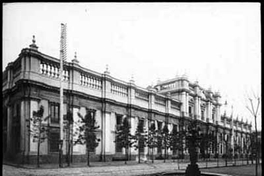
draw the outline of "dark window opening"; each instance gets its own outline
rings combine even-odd
[[[189,113],[191,117],[192,115],[192,108],[193,107],[189,106]]]
[[[116,114],[116,130],[119,130],[121,125],[122,125],[123,116],[118,114]],[[116,142],[115,145],[115,151],[118,152],[122,152],[122,147],[120,143]]]
[[[50,117],[51,119],[51,123],[59,123],[60,117],[60,104],[58,103],[51,103],[50,106],[50,111],[51,115],[50,113],[51,117]]]
[[[51,132],[50,135],[50,146],[49,144],[50,148],[50,152],[59,152],[59,144],[60,136],[59,132]]]
[[[201,113],[201,119],[204,120],[205,119],[204,110],[202,110]]]
[[[144,152],[144,142],[145,142],[143,137],[139,139],[139,143],[140,143],[139,147],[139,151],[142,152]],[[144,121],[145,120],[141,119],[139,121],[139,125],[140,129],[139,127],[139,132],[142,133],[144,132]]]
[[[178,125],[173,124],[173,131],[177,132],[178,131],[177,126]],[[177,154],[177,150],[174,146],[173,148],[173,155],[176,155]]]
[[[161,153],[162,153],[162,138],[160,137],[159,136],[157,140],[158,146],[157,148],[159,150],[156,152]],[[158,120],[158,130],[162,130],[162,122],[159,122]]]

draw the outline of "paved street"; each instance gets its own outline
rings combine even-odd
[[[141,175],[154,173],[165,172],[179,171],[180,170],[184,172],[185,169],[188,164],[187,162],[182,162],[178,164],[177,161],[173,162],[170,160],[165,163],[161,160],[155,160],[154,164],[150,162],[137,164],[135,161],[129,161],[127,165],[124,164],[124,162],[92,162],[91,167],[87,167],[84,163],[78,164],[74,164],[69,167],[64,166],[64,168],[60,168],[55,164],[45,164],[47,165],[42,164],[40,168],[36,169],[36,165],[25,165],[22,167],[16,167],[8,165],[3,165],[3,176],[12,176],[16,175],[23,176],[32,176],[36,175],[41,176],[47,175],[48,176],[72,175],[77,176],[83,176],[87,175],[92,176],[106,176],[115,175],[119,176],[124,175],[128,176],[137,175]],[[217,162],[213,161],[207,163],[205,162],[199,162],[199,168],[213,167],[217,167]],[[223,161],[218,162],[218,166],[224,166],[225,162]],[[242,162],[243,161],[236,161],[236,165],[242,165]],[[234,164],[230,161],[227,166],[231,166]],[[243,164],[247,164],[244,160]]]

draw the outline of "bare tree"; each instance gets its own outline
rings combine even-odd
[[[77,144],[86,145],[87,157],[87,166],[90,166],[90,152],[94,151],[98,145],[100,141],[100,140],[96,135],[97,130],[99,127],[99,125],[96,125],[95,112],[95,110],[86,108],[86,114],[87,115],[83,116],[79,113],[78,114],[79,118],[78,123],[81,124],[77,127],[77,131],[76,132],[78,136],[77,141],[76,139],[75,144]]]
[[[255,121],[255,134],[256,132],[255,137],[256,143],[255,143],[256,145],[256,149],[258,148],[258,138],[257,125],[257,121],[258,111],[260,103],[260,97],[258,96],[253,92],[253,96],[255,97],[252,98],[248,96],[247,95],[247,99],[250,103],[250,106],[246,105],[246,107],[253,116]],[[258,176],[258,151],[256,150],[256,176]]]
[[[49,118],[49,116],[45,117],[43,116],[44,114],[44,107],[41,105],[38,111],[33,111],[33,117],[30,118],[30,125],[28,125],[28,129],[30,134],[33,138],[33,142],[37,142],[37,167],[40,167],[40,160],[39,162],[40,154],[40,147],[41,143],[43,143],[48,137],[48,132],[49,128],[47,126],[44,122]]]

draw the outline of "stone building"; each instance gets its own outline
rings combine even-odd
[[[235,120],[225,114],[220,115],[220,94],[201,88],[197,83],[192,83],[184,76],[161,82],[154,86],[146,88],[143,88],[136,85],[133,79],[126,82],[118,79],[111,76],[108,70],[103,73],[99,73],[83,67],[79,63],[76,56],[71,62],[64,61],[63,82],[63,88],[64,116],[66,116],[68,111],[72,112],[74,121],[79,118],[78,113],[85,115],[85,108],[87,108],[95,110],[95,119],[100,127],[97,132],[97,137],[101,139],[99,145],[92,155],[92,160],[109,161],[124,157],[124,149],[118,147],[114,141],[116,127],[121,124],[123,118],[128,117],[131,125],[131,133],[134,134],[138,123],[140,122],[144,124],[144,129],[148,130],[150,123],[155,123],[157,129],[161,129],[164,124],[167,123],[170,131],[175,128],[179,131],[185,130],[190,120],[197,119],[202,127],[202,131],[212,134],[217,140],[211,147],[209,152],[213,154],[217,153],[221,155],[225,153],[228,146],[235,146],[230,137],[234,137],[234,141],[242,147],[242,152],[245,152],[243,148],[246,140],[251,132],[251,123]],[[60,136],[59,115],[59,89],[60,83],[59,74],[60,60],[40,52],[34,41],[29,48],[22,49],[17,59],[9,63],[3,73],[2,81],[3,137],[3,150],[4,156],[18,160],[20,162],[34,162],[37,152],[37,144],[29,133],[30,119],[33,115],[33,111],[37,111],[41,105],[44,107],[44,116],[51,117],[45,122],[49,129],[49,139],[40,145],[41,162],[58,162],[58,154],[59,146],[58,141]],[[66,154],[69,149],[72,155],[72,162],[87,160],[85,156],[86,152],[85,146],[79,145],[68,145],[70,141],[74,140],[74,137],[67,138],[65,132],[63,143],[63,154]],[[130,148],[129,153],[130,159],[135,159],[137,156],[137,152],[134,148]],[[141,150],[142,158],[148,158],[149,149],[146,147]],[[165,152],[160,148],[155,148],[154,153],[156,157]],[[179,152],[168,150],[168,156],[179,155]],[[184,148],[182,152],[188,157],[187,150]],[[226,144],[222,141],[227,140]]]

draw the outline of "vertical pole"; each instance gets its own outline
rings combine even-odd
[[[257,120],[257,116],[255,113],[254,117],[255,115],[255,129],[256,135],[255,136],[256,140],[255,138],[256,142],[256,176],[258,176],[258,142],[257,129],[257,125],[256,118]]]
[[[63,147],[63,83],[62,85],[63,77],[63,60],[66,59],[66,24],[61,23],[61,32],[60,49],[60,141],[59,158],[59,167],[62,167],[62,163]]]
[[[59,151],[60,149],[59,154],[60,155],[59,158],[60,156],[59,162],[60,160],[59,166],[62,167],[62,153],[63,137],[63,87],[62,83],[63,77],[62,75],[63,71],[63,60],[64,59],[60,58],[60,147]],[[63,52],[61,49],[61,53]]]

